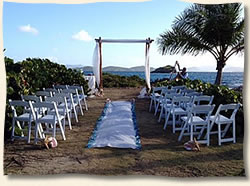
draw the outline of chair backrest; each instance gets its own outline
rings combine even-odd
[[[172,86],[171,89],[183,90],[187,88],[186,87],[185,85],[180,85],[182,86]]]
[[[76,89],[80,91],[82,91],[82,88],[84,88],[80,85],[70,85],[69,84],[68,89]]]
[[[38,96],[48,97],[52,97],[52,93],[47,91],[38,91],[34,94]]]
[[[190,96],[194,97],[195,96],[200,96],[204,94],[201,92],[197,92],[193,91],[195,92],[187,92],[186,91],[185,96]]]
[[[176,91],[178,90],[174,89],[169,89],[165,88],[167,89],[162,89],[161,92],[161,94],[160,94],[162,98],[162,99],[166,99],[166,96],[169,95],[173,95],[177,94]]]
[[[59,90],[68,89],[68,85],[53,85],[53,88]]]
[[[66,101],[66,97],[55,96],[53,97],[49,97],[45,98],[45,102],[55,102],[57,105],[61,103],[65,103]]]
[[[171,99],[171,101],[174,97],[178,97],[183,96],[182,94],[174,92],[174,93],[165,94],[164,99]]]
[[[65,113],[68,112],[68,105],[66,99],[66,97],[56,96],[52,97],[48,97],[44,100],[47,102],[55,102],[58,108],[61,107],[59,108],[63,108],[63,112]],[[62,104],[63,106],[60,105]]]
[[[231,114],[230,119],[234,119],[237,112],[240,106],[239,102],[238,104],[233,103],[231,104],[224,104],[226,105],[220,104],[217,110],[215,115],[216,117],[220,114],[222,114],[220,113],[224,111],[226,112],[230,112],[231,110]]]
[[[200,96],[194,96],[193,100],[193,104],[198,104],[196,105],[204,104],[211,105],[213,101],[214,97],[212,94],[212,96],[202,95]]]
[[[185,93],[185,94],[189,93],[196,92],[194,89],[190,89],[186,88],[188,89],[183,89],[180,91]]]
[[[69,101],[73,106],[74,101],[72,93],[57,93],[53,96],[56,97],[65,97],[67,101]]]
[[[33,115],[35,119],[35,115],[32,103],[31,101],[15,100],[11,100],[10,98],[9,103],[10,105],[12,110],[13,116],[16,117],[18,116],[17,108],[19,107],[20,108],[23,110],[27,111],[30,115],[30,118],[32,114]],[[29,108],[31,109],[28,109]]]
[[[66,93],[77,94],[78,92],[78,90],[76,89],[64,89],[60,92],[62,93]]]
[[[161,92],[163,89],[167,89],[167,87],[163,86],[159,87],[153,87],[152,90],[153,93],[157,92]]]
[[[204,120],[207,121],[209,120],[212,113],[215,107],[215,104],[211,105],[194,105],[191,107],[190,108],[188,115],[188,116],[191,120],[192,121],[193,116],[199,115],[203,115],[203,117],[207,119]]]
[[[44,88],[43,90],[48,92],[52,92],[52,94],[59,92],[57,89],[51,88]]]
[[[33,95],[21,95],[23,101],[28,101],[37,102],[41,102],[42,101],[41,97],[40,97]]]
[[[188,104],[191,103],[192,99],[191,97],[187,96],[174,96],[172,99],[172,107],[176,106],[176,105],[183,108],[187,108]]]
[[[53,119],[55,119],[56,115],[59,119],[59,115],[57,107],[55,102],[39,102],[37,103],[33,103],[33,107],[36,112],[36,114],[40,114],[43,110],[46,110],[47,114],[51,113],[52,110],[54,110],[56,114],[54,115]]]

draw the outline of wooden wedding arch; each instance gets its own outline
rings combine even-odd
[[[100,37],[97,39],[95,39],[96,42],[99,46],[99,69],[100,75],[99,73],[100,79],[99,90],[102,90],[103,88],[102,71],[102,43],[144,43],[146,44],[145,53],[145,75],[146,77],[149,76],[149,81],[148,83],[146,79],[147,87],[150,91],[151,88],[150,83],[150,75],[149,58],[149,52],[150,44],[155,40],[153,40],[149,38],[143,40],[135,39],[103,39]]]

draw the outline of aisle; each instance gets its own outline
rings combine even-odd
[[[136,124],[135,107],[135,103],[128,101],[114,101],[106,103],[106,104],[102,113],[96,124],[96,128],[95,128],[91,137],[87,145],[87,148],[98,147],[106,147],[106,146],[118,148],[126,148],[139,149],[141,148],[140,139],[138,132],[138,129]]]

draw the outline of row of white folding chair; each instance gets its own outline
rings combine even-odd
[[[78,122],[78,116],[77,109],[78,103],[73,99],[73,95],[71,93],[67,92],[63,92],[61,93],[57,93],[56,92],[55,97],[65,97],[67,102],[68,107],[70,111],[70,116],[72,119],[72,113],[73,111],[74,115],[76,122]]]
[[[152,109],[152,106],[154,106],[154,110],[156,108],[159,101],[163,98],[166,93],[177,93],[177,92],[182,94],[199,95],[203,93],[194,92],[196,91],[192,89],[187,89],[186,86],[179,86],[167,87],[163,86],[161,87],[153,87],[153,92],[151,94],[150,99],[149,113]],[[159,93],[160,91],[160,95]],[[156,113],[155,114],[156,116]]]
[[[81,115],[84,115],[83,112],[81,101],[79,97],[78,90],[76,89],[64,89],[60,92],[63,93],[67,93],[72,94],[73,104],[76,106],[74,107],[79,107],[79,109],[81,113]]]
[[[72,95],[71,95],[68,93],[58,93],[51,97],[45,97],[45,102],[55,102],[57,107],[58,107],[59,114],[64,116],[67,117],[69,128],[71,131],[72,127],[71,122],[72,110],[74,111],[76,120],[78,123],[78,119],[76,113],[75,106],[73,109],[73,100]],[[42,102],[42,98],[34,95],[25,95],[23,96],[22,97],[23,101],[30,101],[35,102],[37,103]],[[40,109],[39,110],[40,114],[42,114],[44,115],[47,110],[48,109],[44,107]],[[67,103],[66,98],[72,98],[68,100],[70,100],[69,107],[68,105],[68,101]],[[65,121],[63,127],[65,130]]]
[[[169,88],[163,86],[161,87],[154,87],[152,88],[152,92],[150,96],[150,100],[151,99],[150,101],[149,112],[151,112],[152,108],[153,105],[155,110],[156,106],[156,99],[160,97],[160,95],[161,97],[163,93],[162,92],[163,89],[167,89]]]
[[[57,91],[56,89],[48,88],[41,91],[37,91],[36,94],[37,95],[42,97],[42,100],[44,100],[48,97],[52,97],[56,95],[59,96],[63,96],[59,94],[61,93],[65,93],[63,95],[66,96],[68,103],[71,107],[73,110],[75,117],[77,123],[78,121],[77,113],[76,111],[76,107],[79,107],[80,110],[82,115],[83,115],[83,112],[81,102],[78,93],[77,89],[62,89],[61,92]],[[72,94],[72,96],[68,95],[65,95],[68,94]],[[74,95],[76,96],[73,96]]]
[[[155,107],[154,114],[156,117],[157,113],[158,112],[162,109],[161,108],[162,104],[164,104],[170,101],[169,100],[167,97],[167,96],[172,95],[177,95],[176,90],[174,89],[162,89],[160,96],[155,99],[155,105],[154,103]],[[178,94],[180,94],[179,92]]]
[[[177,93],[173,92],[165,94],[162,100],[157,105],[157,111],[160,105],[160,112],[158,122],[160,122],[163,116],[164,110],[164,108],[167,108],[171,106],[171,103],[174,97],[180,97],[184,95],[182,93]],[[156,112],[155,115],[157,114]]]
[[[36,100],[34,99],[39,99],[39,101],[45,101],[47,98],[56,96],[57,97],[66,97],[67,101],[69,106],[70,112],[74,112],[74,114],[76,122],[78,122],[77,112],[76,107],[79,105],[77,104],[76,103],[76,98],[74,101],[73,96],[74,95],[71,95],[72,90],[67,90],[62,93],[54,92],[52,95],[52,93],[48,88],[46,92],[46,90],[41,91],[37,91],[35,94],[40,97],[38,98],[35,97],[37,96],[30,96],[32,95],[27,96],[23,96],[24,100],[29,101],[29,100],[34,101]],[[70,118],[68,118],[68,122],[70,129],[72,129],[71,124],[70,126],[71,122]],[[72,114],[69,115],[72,116]],[[44,109],[43,112],[45,111]]]
[[[86,110],[88,110],[87,100],[86,102],[87,94],[86,96],[83,88],[83,86],[77,85],[54,85],[53,88],[60,92],[61,92],[66,89],[73,89],[77,91],[78,93],[78,97],[79,95],[78,99],[81,101],[79,102],[83,102]],[[79,94],[79,92],[80,92],[82,93]]]
[[[59,124],[61,134],[63,138],[63,140],[67,140],[66,139],[64,131],[62,124],[63,119],[65,123],[65,118],[64,116],[59,114],[57,108],[55,101],[50,103],[46,102],[40,102],[32,103],[31,101],[15,100],[9,100],[10,105],[12,109],[13,115],[12,122],[12,126],[11,139],[13,140],[16,138],[22,138],[26,139],[29,144],[31,139],[32,123],[36,122],[35,123],[35,142],[37,142],[39,138],[38,137],[38,133],[40,137],[40,139],[44,139],[45,135],[44,134],[49,132],[48,130],[44,131],[41,123],[45,123],[46,128],[50,127],[52,130],[52,136],[56,138],[56,125]],[[15,133],[16,123],[21,132],[21,136],[19,136],[15,135]],[[26,122],[28,125],[27,136],[25,136],[25,128]],[[25,111],[21,113],[20,115],[17,110],[21,107]],[[45,110],[43,109],[46,108],[46,114],[41,114],[41,110]]]
[[[88,110],[88,105],[86,100],[87,98],[87,94],[86,96],[83,88],[83,86],[75,85],[71,85],[67,87],[69,88],[67,89],[77,89],[78,90],[78,94],[79,96],[80,102],[83,102],[86,110]],[[80,90],[81,93],[79,93]]]

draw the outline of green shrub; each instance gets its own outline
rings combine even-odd
[[[144,85],[145,85],[145,81],[138,76],[134,75],[129,77],[116,75],[108,73],[103,73],[103,86],[104,88],[121,87],[140,87]]]
[[[8,137],[11,125],[12,114],[11,109],[8,103],[9,99],[15,100],[17,99],[21,99],[21,94],[25,95],[32,94],[39,90],[42,90],[42,88],[48,88],[55,84],[65,84],[74,85],[72,84],[82,85],[86,94],[88,91],[88,85],[80,71],[74,69],[68,69],[63,65],[58,64],[54,63],[47,59],[32,58],[28,58],[21,62],[15,63],[11,58],[5,57],[6,72],[7,88],[6,116],[5,117],[5,137]]]

